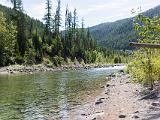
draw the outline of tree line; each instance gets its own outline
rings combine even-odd
[[[55,13],[52,13],[52,5],[51,0],[46,0],[46,6],[45,10],[46,12],[43,20],[44,24],[37,20],[32,19],[26,15],[23,8],[23,4],[22,0],[11,0],[13,7],[10,14],[6,13],[2,10],[0,13],[0,18],[1,16],[0,23],[1,28],[0,30],[1,42],[4,43],[0,45],[0,66],[4,66],[14,64],[38,64],[42,63],[49,64],[60,65],[64,63],[68,63],[70,61],[75,61],[81,63],[81,62],[85,63],[106,62],[106,57],[109,57],[111,52],[103,48],[97,46],[96,41],[92,38],[89,27],[87,30],[85,27],[84,18],[79,22],[78,16],[77,9],[74,9],[74,12],[70,11],[68,6],[66,6],[65,17],[65,30],[61,31],[62,26],[61,1],[57,0],[57,8],[55,9]]]

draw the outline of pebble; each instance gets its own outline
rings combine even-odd
[[[96,120],[96,118],[91,119],[94,120]]]
[[[119,118],[125,118],[127,116],[125,115],[119,115]]]
[[[139,113],[139,111],[135,111],[134,113]]]
[[[84,113],[80,114],[83,116],[88,116]]]
[[[106,87],[109,87],[111,85],[107,84]]]
[[[138,119],[139,117],[140,116],[134,115],[132,118]]]
[[[95,105],[98,105],[104,102],[98,100],[98,101],[95,102]]]
[[[159,102],[155,102],[155,103],[150,104],[153,106],[160,106],[160,103]]]

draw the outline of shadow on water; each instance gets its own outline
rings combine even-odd
[[[0,119],[5,120],[38,120],[53,119],[70,120],[70,111],[76,107],[82,104],[81,96],[85,95],[87,91],[94,91],[94,89],[99,88],[101,84],[105,81],[106,74],[113,73],[122,68],[96,68],[94,69],[86,70],[68,71],[49,73],[38,73],[30,75],[24,75],[4,76],[0,76]]]

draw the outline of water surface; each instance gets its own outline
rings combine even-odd
[[[94,92],[94,90],[100,87],[106,80],[106,75],[115,72],[123,68],[123,67],[118,67],[100,68],[95,68],[87,70],[81,70],[56,72],[52,73],[37,73],[29,75],[22,75],[0,76],[0,120],[46,120],[43,118],[49,119],[66,120],[70,120],[70,111],[83,104],[82,99],[84,95],[88,92]]]

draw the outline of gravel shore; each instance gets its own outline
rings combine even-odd
[[[5,67],[1,67],[0,70],[0,72],[1,76],[3,74],[13,74],[22,73],[26,73],[30,74],[38,72],[53,72],[57,71],[72,70],[86,69],[95,68],[101,68],[113,66],[123,66],[123,64],[116,64],[112,65],[108,64],[103,65],[89,64],[85,64],[83,65],[79,64],[77,65],[73,64],[71,65],[62,65],[58,67],[52,66],[48,67],[43,65],[35,65],[31,66],[19,65],[14,65]]]
[[[143,88],[141,85],[132,83],[131,78],[129,75],[125,74],[117,74],[116,77],[112,77],[110,81],[105,84],[107,85],[102,86],[103,89],[101,93],[97,96],[95,96],[95,99],[85,104],[73,112],[73,119],[71,120],[122,120],[160,120],[160,99],[154,99],[140,100],[142,97],[141,91]]]

